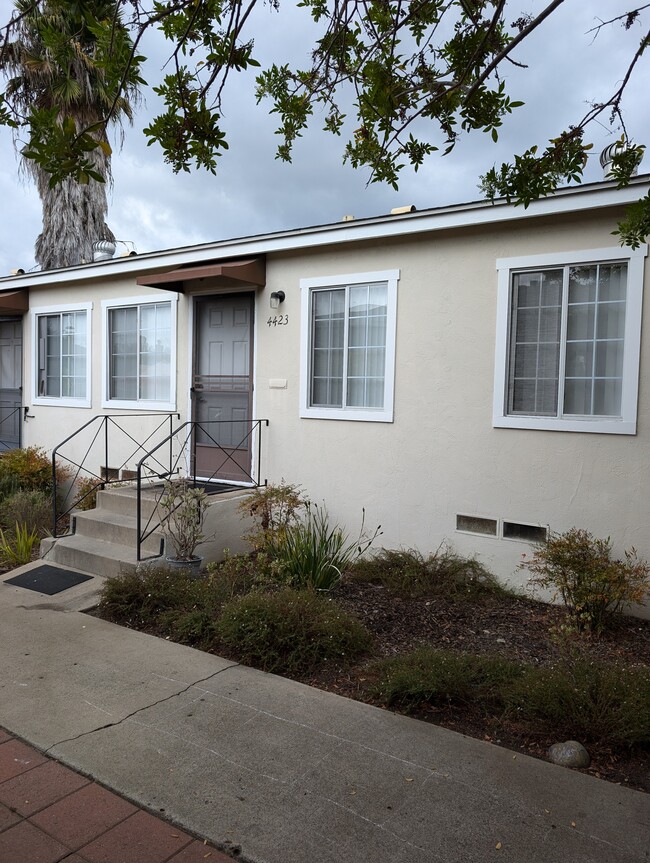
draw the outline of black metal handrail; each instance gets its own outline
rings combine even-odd
[[[195,488],[198,482],[209,483],[213,481],[224,465],[230,461],[237,465],[238,470],[244,469],[235,461],[228,450],[253,449],[252,445],[256,443],[255,475],[245,471],[245,477],[239,485],[255,487],[266,485],[267,481],[261,482],[262,427],[268,427],[270,420],[219,420],[203,422],[195,421],[185,422],[173,431],[139,461],[136,467],[136,482],[137,496],[136,509],[137,531],[137,560],[142,561],[142,546],[146,539],[162,526],[164,520],[157,517],[157,505],[153,510],[144,526],[142,511],[142,480],[152,474],[146,460],[154,457],[157,451],[169,443],[171,453],[172,442],[176,439],[178,453],[175,462],[170,465],[169,475],[181,474],[180,464],[191,450],[191,470],[187,475]],[[212,446],[223,453],[224,459],[209,477],[203,476],[197,478],[196,465],[197,432],[202,433]],[[211,433],[206,427],[245,424],[249,429],[237,445],[224,447],[214,436],[217,432]],[[160,493],[155,500],[157,504],[164,493],[164,488],[160,488]],[[234,489],[239,484],[233,484]]]
[[[107,414],[94,416],[55,447],[52,453],[52,493],[53,537],[60,536],[59,526],[64,518],[88,496],[109,485],[124,481],[120,473],[135,457],[148,450],[156,436],[168,424],[171,433],[174,418],[180,419],[180,413],[138,413],[117,415]],[[140,440],[123,426],[130,420],[142,420],[144,417],[161,420],[144,439]],[[115,469],[117,476],[109,476],[110,453],[115,451],[115,438],[117,434],[132,447],[127,456]],[[63,454],[62,448],[79,437],[88,430],[91,438],[85,452],[78,461]],[[170,442],[169,453],[155,458],[150,477],[158,479],[169,476],[173,455]],[[92,452],[96,452],[97,441],[103,438],[99,448],[103,458],[104,475],[89,468],[88,464]],[[84,478],[97,481],[80,497],[75,494],[76,484],[83,471]],[[64,468],[65,477],[60,476],[62,461],[74,469]],[[69,484],[65,493],[61,494],[61,483],[64,479]],[[169,433],[164,440],[170,440]]]

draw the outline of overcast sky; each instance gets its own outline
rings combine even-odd
[[[345,140],[319,130],[319,123],[295,145],[293,165],[275,161],[276,119],[255,103],[253,75],[233,77],[224,107],[230,150],[220,158],[216,177],[204,171],[176,175],[164,163],[158,146],[147,147],[142,130],[155,111],[155,97],[149,93],[131,128],[127,128],[123,148],[114,150],[113,163],[114,186],[110,194],[108,222],[118,239],[130,242],[140,253],[233,237],[338,221],[347,213],[358,217],[388,213],[392,207],[413,204],[420,209],[478,199],[478,175],[536,143],[542,147],[548,139],[582,118],[590,102],[607,99],[626,70],[643,30],[638,25],[626,33],[619,24],[603,29],[596,39],[588,32],[600,20],[627,11],[634,4],[617,0],[567,0],[513,55],[529,68],[510,68],[507,81],[510,97],[527,102],[504,123],[497,146],[480,132],[462,139],[448,157],[432,156],[418,174],[404,168],[398,193],[388,186],[367,185],[368,174],[341,164]],[[33,267],[33,246],[41,227],[41,204],[32,185],[20,176],[9,130],[0,130],[0,274],[5,275],[13,268]],[[264,5],[256,11],[256,56],[264,63],[298,60],[314,38],[309,14],[289,0],[283,0],[279,14]],[[625,100],[627,129],[635,141],[650,144],[650,112],[648,108],[648,58],[639,67]],[[585,175],[588,182],[600,179],[599,152],[617,136],[607,125],[592,127],[589,138],[596,145]],[[152,57],[143,74],[150,84],[159,80],[166,55],[164,39],[153,38],[144,49]],[[523,0],[512,4],[508,19],[544,8],[546,2]],[[0,0],[0,25],[8,20],[13,3]],[[641,170],[650,172],[650,154]]]

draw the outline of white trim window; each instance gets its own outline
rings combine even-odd
[[[648,246],[638,249],[606,248],[559,255],[543,255],[498,261],[497,345],[495,369],[494,426],[503,427],[629,434],[636,434],[636,425],[644,261]]]
[[[78,407],[90,407],[90,323],[92,303],[35,308],[31,310],[32,324],[32,337],[34,349],[33,402],[37,404]]]
[[[104,407],[131,408],[138,405],[150,410],[175,410],[176,324],[176,303],[172,299],[159,301],[148,297],[137,297],[124,300],[111,300],[102,302],[106,348],[104,360]]]
[[[393,412],[397,290],[399,270],[305,279],[301,281],[301,417],[392,422]]]

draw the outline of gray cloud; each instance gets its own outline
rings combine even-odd
[[[627,33],[619,26],[604,29],[596,38],[587,32],[603,12],[602,1],[563,5],[521,48],[516,57],[529,68],[510,67],[506,73],[510,95],[527,103],[505,122],[496,146],[487,135],[475,134],[460,141],[453,153],[443,159],[433,156],[418,173],[404,169],[398,193],[385,186],[367,185],[367,175],[340,164],[345,140],[320,131],[318,121],[296,145],[292,166],[275,160],[275,118],[268,115],[265,105],[256,106],[253,91],[254,74],[234,76],[223,107],[231,148],[221,157],[217,175],[198,173],[173,175],[156,146],[148,147],[141,131],[156,108],[156,96],[148,95],[132,129],[127,129],[122,150],[116,147],[113,162],[114,185],[110,198],[109,224],[119,239],[132,241],[140,252],[340,220],[346,213],[359,217],[388,212],[393,207],[407,203],[422,208],[478,199],[477,176],[532,144],[541,145],[586,113],[588,100],[602,100],[611,94],[642,34],[637,26]],[[9,132],[0,135],[0,191],[3,215],[0,236],[0,273],[33,265],[33,244],[40,230],[40,204],[33,188],[20,181]],[[287,4],[278,15],[265,7],[258,9],[257,55],[265,62],[300,61],[307,53],[313,31],[305,12]],[[639,142],[650,142],[650,119],[643,84],[644,73],[640,68],[625,100],[630,134]],[[587,181],[599,180],[598,152],[614,138],[603,117],[603,125],[590,130],[595,147],[586,172]],[[152,37],[145,48],[152,57],[144,76],[154,84],[166,57],[166,45]],[[606,4],[608,18],[627,9],[628,4],[619,0]],[[522,10],[539,10],[544,4],[522,0]],[[5,20],[11,3],[0,0],[0,22]]]

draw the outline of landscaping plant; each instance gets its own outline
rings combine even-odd
[[[380,532],[379,526],[371,537],[364,535],[365,511],[359,535],[353,542],[339,525],[332,525],[326,508],[309,503],[303,518],[287,526],[271,545],[271,551],[291,585],[298,588],[309,587],[318,590],[331,590],[340,580],[343,570],[352,565],[371,545]]]
[[[372,641],[370,634],[356,619],[344,611],[332,601],[310,590],[283,589],[269,593],[252,593],[226,605],[216,627],[218,637],[236,656],[239,661],[267,672],[290,675],[307,675],[329,661],[344,667],[353,663],[370,649]]]
[[[30,531],[27,525],[16,523],[15,528],[11,531],[0,530],[0,562],[5,568],[12,569],[27,564],[32,560],[35,545],[40,540],[35,530]]]
[[[40,490],[33,490],[19,489],[0,502],[0,527],[8,529],[17,523],[26,527],[29,533],[35,532],[41,537],[47,535],[52,523],[52,503],[50,495]]]
[[[410,597],[434,596],[439,595],[456,599],[472,599],[486,595],[504,595],[508,592],[485,567],[474,558],[467,558],[457,554],[447,544],[443,544],[434,552],[426,557],[414,549],[402,550],[384,549],[370,557],[358,560],[350,570],[350,577],[356,581],[378,583],[394,594]]]
[[[308,504],[308,500],[297,485],[285,483],[283,479],[278,485],[269,485],[263,488],[257,488],[241,502],[238,508],[242,515],[250,515],[256,522],[256,526],[247,532],[246,538],[256,550],[266,549],[280,542],[287,528],[298,521],[299,514]]]
[[[176,560],[189,562],[196,559],[196,547],[206,538],[202,531],[204,518],[209,504],[208,496],[203,489],[192,487],[185,478],[176,482],[166,481],[159,505],[163,513],[162,529],[171,544],[173,553],[167,556]]]
[[[521,565],[533,573],[531,584],[555,590],[554,598],[560,597],[576,629],[581,632],[599,633],[625,603],[642,603],[650,591],[650,567],[644,560],[639,560],[634,549],[624,552],[624,560],[612,558],[610,539],[598,539],[585,530],[573,528],[562,534],[552,534],[544,545],[535,551],[531,558],[524,559]]]

